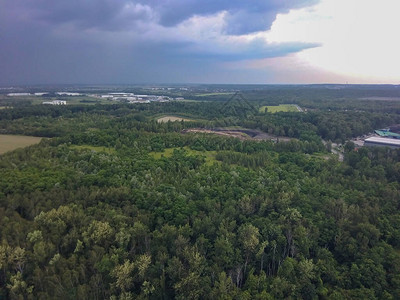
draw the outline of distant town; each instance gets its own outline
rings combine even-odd
[[[53,93],[47,92],[42,92],[28,93],[24,92],[22,93],[8,93],[7,96],[11,97],[32,96],[43,97],[53,95],[65,97],[74,97],[83,96],[100,99],[106,99],[112,101],[135,104],[138,103],[165,102],[168,102],[174,100],[180,101],[185,99],[182,97],[178,97],[174,98],[169,96],[161,95],[154,95],[138,94],[121,92],[117,92],[102,94],[89,94],[73,92],[57,92]],[[58,100],[47,101],[43,101],[42,104],[47,105],[67,105],[67,100]]]
[[[96,98],[105,98],[109,100],[124,102],[133,103],[140,103],[161,102],[168,102],[172,100],[184,100],[184,98],[182,97],[173,98],[168,96],[160,95],[138,95],[131,93],[120,93],[116,92],[118,93],[110,93],[101,95],[95,94],[88,95],[88,96]]]

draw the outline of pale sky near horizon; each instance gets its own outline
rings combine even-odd
[[[400,1],[392,0],[373,1],[369,0],[323,0],[318,4],[308,8],[290,11],[288,14],[278,15],[272,26],[267,38],[271,42],[299,41],[320,43],[319,47],[304,50],[295,54],[296,59],[320,70],[341,76],[350,81],[373,83],[400,83],[400,41],[396,36],[396,29],[400,27],[400,19],[397,15],[400,11]]]
[[[85,0],[55,1],[5,0],[0,3],[0,85],[25,84],[90,83],[259,83],[400,83],[400,41],[395,33],[400,26],[400,1],[396,0],[238,0]]]

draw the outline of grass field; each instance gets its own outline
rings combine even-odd
[[[81,150],[91,150],[97,152],[104,152],[110,154],[111,154],[115,153],[115,149],[113,148],[97,146],[83,145],[71,145],[71,148]]]
[[[178,121],[193,121],[190,119],[174,116],[163,116],[165,117],[161,117],[157,119],[157,122],[160,123],[171,121],[171,122]]]
[[[217,93],[208,93],[198,94],[195,96],[204,97],[211,96],[226,95],[231,95],[235,93],[231,92],[219,92],[221,93],[215,92]]]
[[[296,105],[290,104],[281,104],[277,106],[264,106],[260,107],[259,111],[261,112],[265,112],[265,108],[267,108],[267,112],[271,113],[282,112],[297,112],[299,111]]]
[[[36,144],[40,142],[42,138],[36,137],[27,136],[13,135],[0,135],[0,154],[17,149],[18,148],[22,148],[31,145]]]
[[[184,99],[180,100],[174,100],[174,102],[202,102],[204,101],[189,99]]]
[[[215,151],[201,151],[193,150],[188,147],[183,148],[187,151],[187,155],[194,155],[205,156],[205,164],[209,166],[214,164],[215,163],[219,163],[215,158],[217,152]],[[167,158],[172,156],[174,150],[180,148],[167,148],[162,152],[150,152],[149,155],[156,159],[159,159],[163,157],[167,157]]]

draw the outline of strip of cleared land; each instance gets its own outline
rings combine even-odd
[[[300,107],[296,105],[292,104],[281,104],[277,106],[264,106],[260,107],[259,111],[264,113],[267,107],[267,112],[271,113],[282,112],[297,112],[302,111]]]
[[[114,148],[100,146],[82,145],[71,145],[70,147],[74,149],[83,150],[90,150],[96,152],[102,152],[110,154],[114,154],[116,152]]]
[[[399,101],[400,99],[400,97],[382,97],[377,96],[373,97],[363,97],[358,99],[364,100],[368,100],[383,101]]]
[[[35,144],[36,144],[40,142],[42,138],[38,137],[25,136],[15,135],[0,135],[0,154],[17,149],[17,148],[21,148]]]
[[[158,117],[157,122],[160,123],[171,121],[171,122],[178,121],[192,121],[192,120],[185,118],[174,116],[165,116],[160,118],[159,119]]]

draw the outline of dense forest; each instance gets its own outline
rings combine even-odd
[[[0,133],[29,135],[45,137],[39,144],[0,155],[0,299],[400,299],[400,149],[356,147],[348,139],[400,122],[400,103],[393,101],[351,100],[340,98],[319,100],[299,96],[291,101],[309,109],[304,113],[255,113],[240,107],[227,108],[224,100],[141,104],[83,105],[52,107],[25,103],[0,111]],[[289,141],[241,139],[202,133],[182,133],[187,128],[223,128],[232,127],[258,129],[271,135],[287,137]],[[255,107],[273,103],[259,91],[242,92]],[[326,142],[344,143],[344,162],[329,152]],[[159,123],[155,119],[168,114],[183,116],[193,120]]]

